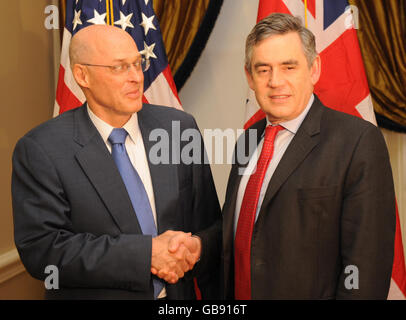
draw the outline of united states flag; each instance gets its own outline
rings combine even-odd
[[[113,25],[126,31],[134,38],[140,52],[145,58],[150,60],[150,67],[144,74],[144,92],[143,101],[147,103],[164,105],[182,109],[167,59],[159,24],[155,16],[151,0],[66,0],[66,22],[64,30],[59,75],[54,112],[54,116],[83,104],[85,100],[84,94],[76,83],[70,69],[69,52],[69,46],[72,36],[83,28],[95,24],[104,24]]]
[[[346,0],[260,0],[257,21],[274,12],[286,13],[301,17],[307,28],[313,32],[316,38],[316,49],[321,58],[322,70],[320,79],[315,88],[315,92],[324,104],[334,109],[360,117],[376,125],[375,117],[371,98],[355,27],[357,24],[356,7],[350,7]],[[395,250],[391,287],[388,298],[401,299],[406,298],[406,274],[403,248],[398,211],[396,221]],[[259,108],[254,93],[250,90],[247,100],[245,129],[249,127],[266,116]]]

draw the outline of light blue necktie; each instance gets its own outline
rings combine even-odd
[[[152,235],[152,237],[157,237],[157,229],[154,220],[153,215],[148,196],[144,187],[143,183],[136,170],[131,163],[125,147],[125,141],[128,134],[126,130],[122,128],[114,128],[111,133],[108,139],[112,147],[112,156],[116,164],[125,185],[143,233],[145,235]],[[163,282],[157,278],[154,277],[153,281],[154,289],[154,298],[156,299],[163,287]]]

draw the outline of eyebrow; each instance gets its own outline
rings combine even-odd
[[[112,60],[114,61],[112,62],[123,62],[127,60],[128,59],[122,58],[117,58]],[[142,58],[141,54],[138,54],[134,60],[134,61]]]
[[[300,63],[296,60],[290,59],[290,60],[284,61],[280,64],[282,65],[297,65]]]
[[[254,68],[257,68],[265,66],[266,67],[267,66],[271,66],[269,64],[260,62],[258,64],[257,62],[254,66]]]
[[[291,59],[289,60],[287,60],[280,63],[280,65],[299,65],[299,62],[297,60]],[[265,67],[270,67],[270,64],[262,62],[259,62],[254,65],[254,68]]]

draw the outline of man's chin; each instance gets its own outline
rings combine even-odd
[[[284,112],[277,112],[280,110],[275,110],[275,108],[272,108],[274,109],[263,110],[266,115],[267,119],[272,123],[277,123],[281,122],[286,121],[289,119],[289,115]]]
[[[275,116],[282,116],[282,118],[285,114],[286,116],[287,110],[289,110],[289,106],[287,103],[286,105],[282,104],[278,104],[276,105],[269,105],[261,109],[267,114],[269,114]]]
[[[127,105],[128,107],[126,108],[132,112],[130,113],[134,113],[137,112],[141,110],[143,105],[142,101],[138,101],[136,102],[132,101]]]

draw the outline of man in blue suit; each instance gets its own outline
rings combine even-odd
[[[143,60],[134,41],[128,33],[116,27],[94,25],[81,30],[72,38],[70,50],[71,68],[76,81],[83,91],[87,101],[83,106],[67,112],[31,130],[17,143],[13,157],[12,191],[16,246],[25,267],[32,276],[44,280],[46,266],[55,265],[59,271],[59,290],[47,290],[46,297],[53,299],[195,299],[194,280],[195,277],[204,298],[215,298],[218,293],[217,280],[221,246],[220,209],[209,165],[203,163],[157,164],[149,158],[153,142],[148,138],[154,129],[166,130],[171,138],[172,121],[179,123],[181,132],[187,129],[198,129],[193,117],[184,112],[166,107],[143,104]],[[114,132],[122,134],[122,142],[115,142]],[[177,150],[181,150],[186,142],[178,141]],[[172,153],[172,145],[162,152]],[[122,161],[130,164],[123,170]],[[204,146],[199,151],[204,159]],[[121,155],[116,147],[124,151]]]

